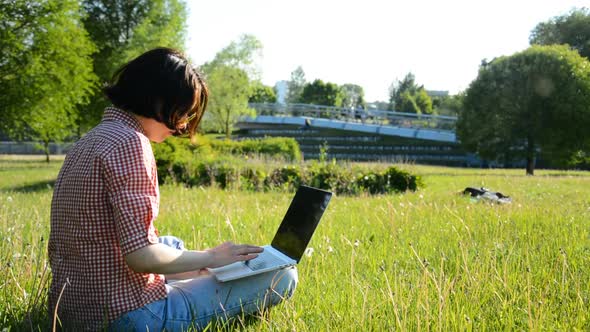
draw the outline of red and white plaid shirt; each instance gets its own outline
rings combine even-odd
[[[58,305],[58,316],[65,326],[93,330],[100,329],[123,313],[134,310],[166,296],[164,275],[137,273],[130,269],[123,256],[145,246],[158,242],[157,231],[153,224],[159,210],[159,194],[156,165],[150,143],[138,121],[130,114],[114,108],[107,108],[101,123],[77,142],[67,155],[55,185],[51,209],[51,229],[48,249],[52,275],[49,302],[52,315],[61,290],[65,288]]]

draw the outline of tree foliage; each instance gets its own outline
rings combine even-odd
[[[414,96],[413,96],[418,107],[419,111],[419,113],[428,114],[435,114],[431,97],[427,94],[426,90],[422,87],[420,87],[416,92]]]
[[[74,122],[77,118],[76,106],[86,103],[96,83],[96,78],[92,72],[92,62],[90,56],[96,49],[80,24],[81,14],[78,2],[73,0],[60,1],[56,0],[46,0],[37,2],[15,1],[0,3],[0,42],[3,57],[0,61],[0,103],[1,129],[15,139],[33,139],[41,142],[48,158],[49,141],[60,141],[71,135]]]
[[[248,103],[252,90],[250,86],[250,80],[258,75],[255,64],[255,60],[262,50],[262,43],[252,35],[242,35],[238,41],[233,41],[226,47],[216,54],[213,60],[202,65],[201,70],[205,73],[209,87],[211,98],[208,109],[203,118],[202,128],[207,131],[223,132],[229,140],[234,126],[240,116],[254,114],[253,110],[248,108]]]
[[[540,23],[535,27],[531,34],[530,39],[531,44],[547,45],[558,44],[567,44],[573,49],[579,52],[580,55],[590,60],[590,9],[584,8],[571,10],[568,14],[556,17],[548,21]]]
[[[259,80],[260,76],[260,70],[256,61],[261,57],[263,47],[262,43],[253,35],[245,34],[240,37],[238,41],[233,41],[227,46],[217,53],[213,60],[202,65],[201,68],[205,73],[209,73],[213,71],[218,67],[232,67],[240,69],[246,73],[249,80]]]
[[[277,103],[277,97],[275,91],[272,87],[264,85],[259,81],[255,81],[250,83],[250,91],[248,101],[250,103]]]
[[[400,95],[400,99],[399,104],[396,108],[396,111],[400,112],[413,113],[420,114],[421,112],[419,106],[418,106],[414,97],[409,91],[405,91]]]
[[[465,95],[464,91],[455,95],[445,96],[436,97],[432,98],[434,111],[432,112],[435,114],[447,116],[457,116],[460,112],[463,106],[463,100]]]
[[[415,82],[415,77],[410,71],[400,82],[399,80],[391,85],[389,91],[389,105],[388,109],[401,112],[433,114],[432,99],[426,92],[423,86],[418,86]]]
[[[360,109],[364,109],[366,105],[364,98],[364,90],[361,86],[354,84],[345,84],[340,87],[343,96],[342,107],[349,108]]]
[[[338,107],[342,106],[343,94],[340,88],[337,84],[328,82],[324,82],[320,79],[316,79],[311,83],[305,84],[302,92],[301,99],[302,103],[319,105],[330,106],[334,106]]]
[[[291,74],[290,79],[287,84],[287,90],[286,103],[297,103],[301,102],[301,96],[303,92],[303,89],[306,83],[305,74],[302,67],[298,66]]]
[[[80,110],[82,116],[79,124],[81,132],[93,126],[100,120],[104,107],[109,104],[103,97],[99,89],[104,83],[109,81],[114,73],[119,67],[133,58],[156,46],[161,46],[184,49],[186,37],[186,26],[187,10],[184,0],[84,0],[82,2],[86,15],[83,21],[84,26],[99,50],[93,55],[94,71],[101,83],[94,92],[90,105]]]
[[[539,156],[557,166],[567,166],[575,155],[590,151],[590,133],[588,129],[590,125],[590,63],[576,52],[571,50],[566,46],[533,46],[526,50],[511,56],[498,58],[480,68],[477,79],[473,81],[467,90],[457,125],[457,136],[467,149],[475,152],[486,159],[513,160],[527,160],[527,174],[533,175],[535,158]]]
[[[410,95],[414,95],[418,87],[415,82],[415,77],[410,71],[401,81],[397,80],[397,82],[391,84],[389,91],[389,110],[399,110],[403,102],[403,96],[404,92],[408,92]]]
[[[247,73],[240,68],[224,65],[214,67],[208,76],[208,83],[210,91],[210,100],[207,112],[205,114],[204,123],[205,129],[214,130],[224,133],[227,139],[230,138],[235,124],[241,115],[253,115],[253,111],[249,109],[247,104],[250,91]]]

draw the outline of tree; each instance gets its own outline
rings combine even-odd
[[[250,83],[250,91],[248,101],[250,103],[276,103],[277,97],[275,91],[272,87],[264,85],[259,81],[255,81]]]
[[[427,94],[426,90],[422,87],[420,87],[416,92],[414,96],[416,104],[419,110],[419,113],[426,114],[436,114],[433,110],[433,105],[431,97]]]
[[[41,142],[46,154],[46,160],[49,161],[49,142],[54,141],[61,141],[72,134],[73,123],[77,120],[76,106],[86,103],[96,83],[96,78],[92,72],[92,62],[90,56],[95,50],[85,31],[80,25],[81,14],[78,2],[74,0],[47,0],[32,3],[24,2],[1,2],[0,7],[1,24],[0,37],[3,57],[0,61],[0,87],[2,91],[0,98],[1,129],[14,139],[32,139]]]
[[[421,113],[419,106],[418,106],[414,97],[409,91],[405,91],[399,96],[400,100],[397,109],[398,112],[414,113],[419,114]]]
[[[338,85],[328,82],[325,83],[321,80],[317,79],[310,83],[306,84],[303,89],[301,97],[301,102],[303,103],[319,105],[340,107],[342,105],[343,95]]]
[[[409,92],[409,94],[413,96],[418,88],[415,82],[415,77],[410,71],[402,81],[398,81],[390,86],[389,91],[390,98],[389,99],[389,110],[397,110],[402,104],[402,94],[405,92]]]
[[[590,151],[590,134],[588,130],[590,123],[590,64],[575,51],[570,50],[567,46],[533,46],[526,50],[511,56],[497,58],[491,62],[481,66],[477,77],[466,91],[463,108],[460,113],[457,125],[457,136],[466,149],[477,153],[484,158],[508,161],[513,160],[526,160],[526,174],[534,175],[535,159],[539,156],[560,166],[567,166],[574,155]]]
[[[94,126],[100,120],[103,110],[108,104],[99,89],[106,82],[110,81],[114,73],[119,67],[133,58],[156,46],[165,46],[183,50],[185,45],[187,12],[185,2],[181,0],[83,0],[82,4],[86,15],[83,21],[84,27],[99,50],[93,55],[94,71],[101,84],[95,90],[89,106],[79,110],[81,115],[78,125],[80,133]]]
[[[438,97],[433,101],[433,106],[435,109],[435,113],[440,115],[451,116],[457,116],[463,108],[463,100],[465,96],[465,92],[462,92],[456,95]],[[434,102],[436,99],[437,103],[436,108]]]
[[[215,58],[210,62],[206,63],[201,66],[201,70],[206,73],[209,73],[213,71],[218,67],[226,66],[238,68],[245,72],[250,80],[259,80],[260,74],[260,70],[257,64],[257,60],[262,54],[263,45],[254,35],[243,34],[238,41],[233,41],[226,47],[216,54]]]
[[[226,137],[230,138],[233,127],[240,117],[244,115],[254,115],[254,110],[248,108],[248,101],[251,92],[250,79],[258,75],[255,66],[255,59],[262,49],[262,44],[252,35],[242,35],[238,41],[232,41],[229,45],[218,52],[213,60],[202,65],[201,70],[205,73],[211,95],[211,101],[203,119],[201,127],[205,130],[213,130],[225,133]]]
[[[432,100],[426,91],[423,86],[418,86],[415,82],[415,76],[410,72],[402,80],[392,84],[389,90],[390,96],[388,109],[403,112],[414,113],[433,114]]]
[[[208,110],[205,114],[205,126],[224,133],[227,139],[230,139],[234,124],[238,121],[239,117],[245,115],[253,115],[253,111],[249,109],[247,104],[250,91],[246,72],[238,68],[225,65],[215,67],[208,77],[208,83],[211,93]]]
[[[291,74],[291,78],[287,84],[287,90],[286,103],[297,103],[301,102],[301,97],[304,87],[306,83],[305,74],[301,66],[298,66]]]
[[[534,28],[529,39],[531,44],[545,45],[560,44],[567,44],[573,49],[579,52],[580,55],[590,60],[590,9],[586,8],[581,9],[573,9],[568,14],[556,17],[548,21],[540,23]]]
[[[365,109],[364,91],[362,87],[358,85],[354,84],[345,84],[340,87],[343,96],[342,107],[348,108],[361,109]]]

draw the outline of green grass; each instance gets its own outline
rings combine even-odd
[[[399,165],[405,169],[423,176],[426,187],[414,193],[384,196],[334,197],[311,242],[313,253],[303,258],[299,268],[300,283],[293,299],[272,310],[270,315],[240,329],[249,331],[268,330],[320,331],[415,330],[449,331],[542,330],[582,331],[590,330],[590,172],[538,171],[534,177],[524,176],[524,170],[459,169],[427,166]],[[39,161],[2,158],[0,166],[0,327],[28,330],[47,327],[49,319],[42,308],[47,285],[46,250],[52,185],[61,162],[46,164]],[[206,248],[227,240],[265,244],[270,240],[290,201],[291,193],[228,192],[210,188],[185,188],[177,186],[162,186],[161,191],[161,209],[157,226],[162,234],[173,234],[184,239],[189,248]],[[458,193],[468,186],[484,186],[511,196],[513,204],[497,205],[474,201]]]

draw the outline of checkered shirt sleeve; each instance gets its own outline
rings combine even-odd
[[[156,169],[152,150],[148,140],[137,136],[117,146],[116,150],[109,154],[104,162],[104,174],[111,204],[113,208],[116,228],[123,256],[150,244],[158,243],[158,237],[152,221],[157,217],[159,206],[159,198]]]

